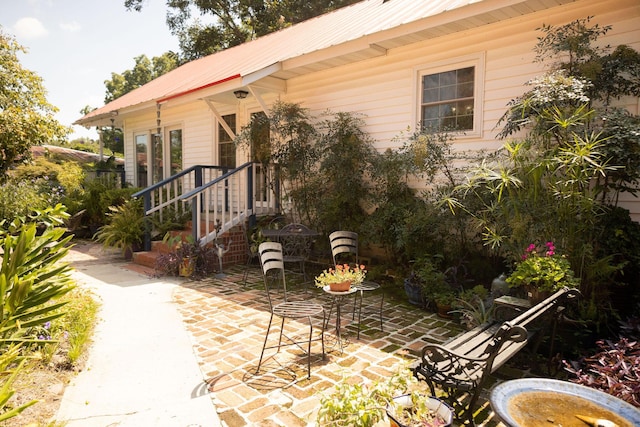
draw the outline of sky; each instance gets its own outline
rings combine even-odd
[[[83,115],[79,112],[87,105],[96,108],[103,105],[106,91],[104,80],[111,80],[111,72],[121,73],[135,66],[134,58],[143,54],[150,58],[171,50],[178,52],[178,38],[171,35],[165,22],[166,0],[146,0],[141,12],[127,11],[122,0],[0,0],[0,26],[3,32],[14,36],[17,42],[28,50],[19,56],[22,67],[33,71],[43,79],[48,102],[60,110],[55,116],[62,125],[69,126]],[[97,139],[95,128],[87,129],[80,126],[73,126],[73,133],[69,135],[69,140],[86,137]]]

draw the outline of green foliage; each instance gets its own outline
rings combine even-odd
[[[276,102],[272,108],[270,117],[255,115],[250,124],[241,130],[236,139],[236,144],[243,144],[251,148],[255,159],[267,165],[271,160],[277,162],[282,177],[286,179],[287,185],[283,190],[283,206],[293,201],[294,216],[324,234],[341,229],[360,231],[365,218],[365,207],[370,201],[370,188],[366,181],[376,154],[369,136],[362,130],[363,122],[359,117],[349,113],[335,113],[315,126],[307,111],[296,104]]]
[[[424,391],[425,383],[417,381],[406,363],[400,363],[394,367],[394,372],[380,381],[374,381],[369,384],[355,383],[349,382],[349,378],[345,378],[340,382],[328,393],[321,396],[317,420],[318,425],[365,427],[370,427],[382,420],[387,420],[386,407],[392,401],[393,397],[416,391]]]
[[[94,236],[95,240],[101,243],[106,247],[113,247],[121,249],[125,252],[132,249],[133,246],[139,245],[143,242],[144,236],[145,219],[143,214],[142,199],[128,199],[123,204],[109,207],[110,213],[107,214],[107,224],[103,225]]]
[[[13,408],[10,407],[6,404],[16,391],[11,389],[13,383],[15,379],[22,371],[26,360],[24,359],[20,360],[21,349],[19,345],[11,345],[4,348],[0,355],[0,423],[16,416],[29,407],[39,402],[34,400]]]
[[[47,197],[39,192],[40,187],[29,181],[10,179],[0,184],[0,220],[10,221],[17,216],[26,217],[35,210],[40,209],[45,209],[48,205]]]
[[[569,254],[582,245],[582,240],[593,236],[593,225],[603,208],[597,198],[601,189],[591,184],[612,169],[607,163],[600,150],[605,142],[600,136],[589,133],[581,135],[569,130],[575,126],[580,129],[584,114],[579,106],[574,117],[555,116],[557,144],[547,145],[547,141],[540,141],[533,135],[522,142],[506,143],[502,152],[477,165],[465,184],[456,189],[457,199],[474,206],[473,210],[461,204],[455,207],[474,217],[476,227],[482,231],[485,244],[496,250],[501,249],[516,262],[521,249],[533,241],[544,240],[556,240]]]
[[[250,0],[228,0],[212,2],[204,2],[192,0],[177,2],[168,2],[167,23],[171,32],[179,37],[183,57],[187,60],[195,59],[251,40],[327,12],[356,2],[358,0],[318,0],[311,2],[303,0],[268,2],[257,2]],[[144,0],[125,0],[125,6],[130,10],[140,11],[144,5]],[[196,12],[206,17],[207,24],[192,18]]]
[[[535,49],[538,61],[555,60],[554,68],[566,70],[569,75],[588,80],[593,84],[589,88],[588,95],[590,99],[601,101],[608,106],[612,99],[627,95],[640,96],[640,53],[625,45],[618,45],[612,53],[609,46],[599,47],[596,42],[611,29],[611,26],[589,25],[592,17],[582,18],[561,26],[543,25],[540,29],[546,34],[539,38]]]
[[[54,340],[56,339],[60,341],[65,340],[67,344],[64,348],[66,355],[66,361],[70,364],[74,364],[87,349],[90,342],[97,319],[97,314],[99,306],[91,293],[85,290],[75,288],[61,299],[67,303],[64,307],[65,315],[54,321],[52,327]]]
[[[621,166],[614,170],[610,170],[600,181],[603,188],[602,201],[613,192],[617,203],[619,193],[626,192],[637,196],[638,188],[637,183],[640,182],[640,137],[640,117],[632,114],[625,110],[613,108],[601,114],[602,130],[602,138],[607,141],[600,149],[604,158],[610,159],[610,163]]]
[[[489,301],[487,301],[488,295],[487,289],[481,285],[477,285],[471,289],[468,289],[460,293],[455,299],[453,303],[454,309],[450,312],[460,314],[460,322],[468,328],[466,329],[471,329],[475,327],[492,321],[494,317],[495,306]]]
[[[12,37],[0,31],[0,88],[0,153],[0,180],[4,180],[6,176],[6,171],[16,163],[30,158],[30,147],[65,138],[68,130],[59,124],[54,117],[57,109],[46,101],[46,92],[43,86],[41,78],[33,72],[22,67],[18,58],[19,53],[26,51]]]
[[[124,204],[136,190],[135,188],[118,188],[112,183],[100,180],[92,180],[85,183],[85,187],[81,207],[86,210],[86,220],[90,226],[101,226],[107,223],[107,215],[110,211],[110,207]]]
[[[568,54],[568,62],[560,61],[554,64],[556,68],[564,68],[572,75],[585,75],[585,71],[595,69],[594,64],[604,53],[604,49],[593,45],[596,41],[610,30],[612,26],[603,26],[596,25],[589,27],[591,17],[579,19],[561,26],[542,25],[540,29],[545,35],[539,37],[535,49],[537,61],[543,61],[549,59],[557,60],[561,54]]]
[[[58,203],[63,203],[73,212],[78,211],[75,208],[82,194],[85,175],[81,166],[75,162],[71,161],[55,161],[51,159],[43,157],[39,157],[30,163],[21,165],[15,168],[12,172],[13,179],[17,182],[25,181],[30,182],[41,198],[47,201],[49,205],[53,206]]]
[[[134,58],[135,64],[132,70],[126,70],[121,74],[111,72],[111,80],[106,80],[105,83],[106,88],[105,103],[108,103],[135,89],[168,72],[180,65],[177,55],[173,52],[166,52],[160,56],[154,57],[150,60],[146,55],[141,55]],[[110,135],[111,141],[114,135]],[[104,130],[108,131],[109,127]]]
[[[64,314],[55,311],[65,303],[53,302],[73,288],[69,274],[69,266],[60,262],[68,250],[68,246],[71,236],[62,238],[66,229],[41,222],[25,222],[17,218],[0,231],[0,243],[2,247],[3,257],[0,269],[0,347],[12,342],[32,341],[33,337],[25,335],[29,328],[40,326]],[[55,211],[44,211],[41,216],[47,223],[56,218]],[[39,236],[36,232],[38,224],[45,224],[45,229]],[[53,217],[47,217],[53,212]]]
[[[566,286],[571,288],[579,286],[579,280],[575,278],[569,262],[564,256],[555,253],[555,247],[552,242],[547,242],[547,249],[541,250],[534,245],[530,245],[522,260],[516,264],[516,268],[513,272],[506,280],[510,287],[521,287],[532,286],[543,292],[555,292]]]
[[[375,157],[372,164],[372,198],[375,202],[375,210],[367,216],[366,225],[363,229],[368,241],[379,244],[385,249],[387,258],[395,264],[406,264],[417,256],[413,247],[409,242],[413,236],[418,237],[420,249],[426,241],[422,239],[425,234],[416,235],[414,226],[409,224],[415,222],[415,226],[419,227],[422,220],[431,223],[430,219],[435,217],[428,215],[424,216],[420,213],[428,209],[423,200],[417,197],[414,190],[408,184],[411,163],[406,153],[389,149]],[[420,220],[414,221],[416,216],[421,216]]]
[[[377,154],[374,148],[372,139],[362,128],[364,124],[362,118],[350,113],[337,112],[319,124],[321,135],[318,144],[320,167],[314,181],[314,188],[317,189],[315,206],[317,218],[318,229],[327,234],[336,230],[351,230],[360,232],[366,218],[365,207],[371,204],[371,193],[367,178],[371,173],[371,166]]]

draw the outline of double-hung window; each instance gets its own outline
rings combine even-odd
[[[419,121],[422,128],[435,131],[451,131],[465,133],[478,133],[480,125],[479,114],[478,86],[482,81],[481,59],[450,64],[431,68],[419,70]]]

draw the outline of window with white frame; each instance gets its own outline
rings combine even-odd
[[[437,131],[453,131],[467,133],[480,133],[479,126],[480,103],[477,94],[480,93],[478,86],[482,81],[481,57],[477,59],[464,61],[453,64],[446,64],[418,70],[419,82],[419,121],[422,128]]]
[[[236,167],[236,147],[231,137],[220,123],[218,123],[218,144],[219,150],[218,155],[219,165],[234,168]],[[236,114],[230,114],[222,116],[223,119],[232,131],[236,132]]]

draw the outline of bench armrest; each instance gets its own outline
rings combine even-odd
[[[433,382],[445,385],[454,386],[458,388],[469,389],[477,385],[483,373],[487,366],[489,355],[488,354],[481,357],[470,357],[447,348],[445,346],[437,344],[429,344],[422,348],[421,360],[420,364],[414,368],[414,375],[419,378],[421,376],[429,382]]]

